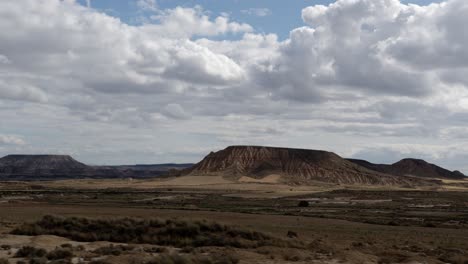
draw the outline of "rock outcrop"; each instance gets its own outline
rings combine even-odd
[[[293,184],[303,184],[318,181],[342,184],[390,185],[410,185],[421,182],[415,178],[390,175],[371,170],[344,159],[334,153],[325,151],[302,149],[282,148],[255,146],[232,146],[217,152],[211,153],[200,162],[182,172],[183,175],[221,175],[225,177],[237,177],[246,176],[256,178],[262,178],[269,175],[275,174],[280,175],[283,182]]]

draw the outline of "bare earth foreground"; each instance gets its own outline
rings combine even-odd
[[[44,249],[50,253],[36,263],[468,263],[468,194],[465,181],[447,181],[440,188],[412,189],[373,187],[361,187],[318,183],[311,186],[293,186],[281,184],[274,174],[260,180],[246,177],[234,182],[215,176],[192,176],[155,180],[77,180],[42,182],[0,182],[0,259],[9,259],[10,263],[32,258],[18,253],[23,246],[31,246]],[[176,219],[189,222],[181,226],[190,226],[200,220],[212,221],[245,231],[247,235],[224,230],[222,236],[230,236],[230,240],[225,239],[199,243],[198,236],[205,236],[203,229],[197,229],[195,242],[171,243],[161,244],[147,243],[152,239],[140,237],[124,243],[112,237],[107,241],[91,241],[83,236],[67,237],[53,236],[61,233],[43,228],[32,231],[21,226],[25,223],[39,220],[45,215],[54,215],[64,217],[83,217],[106,220],[133,217],[137,219]],[[58,262],[56,248],[66,249],[68,255]],[[22,228],[23,235],[11,234],[13,230]],[[264,238],[269,236],[276,243],[266,243]],[[194,229],[183,229],[182,236]],[[180,226],[171,222],[166,222],[171,226]],[[263,239],[260,244],[256,239]]]

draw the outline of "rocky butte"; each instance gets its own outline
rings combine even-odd
[[[429,182],[413,177],[405,177],[398,175],[393,175],[372,170],[342,158],[335,153],[319,150],[299,149],[257,146],[231,146],[217,152],[213,152],[208,155],[201,161],[190,168],[182,171],[181,175],[221,175],[225,177],[232,178],[246,176],[259,179],[271,175],[280,175],[282,182],[290,184],[306,184],[315,181],[343,184],[386,185],[405,185],[426,184]]]

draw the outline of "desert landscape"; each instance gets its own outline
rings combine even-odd
[[[37,0],[0,0],[0,264],[401,264],[468,264],[468,0]]]
[[[35,170],[37,180],[22,181],[14,180],[25,166],[2,168],[3,180],[0,184],[1,259],[15,263],[26,261],[30,263],[466,263],[468,250],[468,180],[459,172],[452,172],[421,160],[409,159],[390,165],[379,165],[344,159],[333,153],[323,151],[253,146],[233,146],[210,154],[199,163],[174,170],[175,164],[163,174],[152,178],[145,176],[101,178],[83,177],[55,180],[41,179],[40,170]],[[41,162],[29,166],[28,173],[37,164],[48,176],[50,170],[67,170],[77,167],[68,158],[58,162],[52,156],[49,165],[41,155]],[[14,171],[15,175],[8,175],[8,171]]]

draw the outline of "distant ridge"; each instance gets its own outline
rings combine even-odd
[[[84,164],[77,161],[70,156],[66,155],[9,155],[0,159],[0,176],[18,178],[41,177],[55,177],[64,176],[73,177],[86,176],[94,174],[94,169]]]
[[[8,155],[0,159],[0,180],[40,180],[63,179],[90,178],[146,178],[160,176],[167,173],[172,170],[187,168],[193,164],[163,164],[141,165],[111,166],[89,166],[78,161],[67,155]]]
[[[467,177],[464,174],[458,171],[451,171],[433,164],[427,162],[421,159],[415,159],[407,158],[399,161],[393,164],[388,165],[386,164],[374,164],[364,160],[352,159],[348,159],[349,161],[372,170],[380,172],[394,175],[407,176],[411,176],[425,178],[453,179],[463,179]]]
[[[313,181],[318,181],[343,184],[390,185],[404,185],[420,183],[420,180],[410,177],[405,177],[390,175],[371,170],[344,159],[334,153],[325,151],[317,150],[286,148],[255,146],[230,146],[223,150],[217,152],[213,152],[206,156],[203,160],[192,167],[183,171],[182,175],[221,175],[227,177],[236,177],[247,176],[255,178],[262,178],[266,176],[274,174],[281,175],[283,182],[294,184],[298,184],[307,183]]]
[[[39,172],[46,173],[52,173],[59,170],[78,171],[84,170],[88,168],[88,166],[84,164],[77,161],[70,156],[66,155],[9,155],[0,159],[0,169],[2,173],[31,173],[31,174]]]

